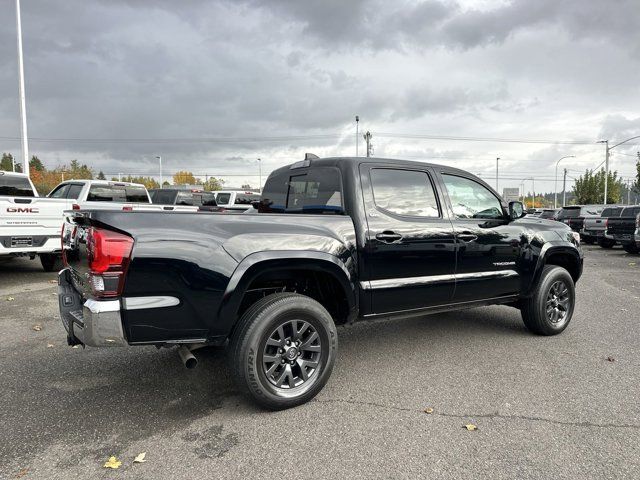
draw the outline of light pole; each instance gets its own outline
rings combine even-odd
[[[602,140],[596,143],[604,143],[606,148],[605,161],[605,174],[604,197],[604,205],[608,204],[607,203],[608,182],[610,151],[611,150],[623,144],[635,139],[640,138],[640,135],[631,137],[610,147],[609,146],[609,140]]]
[[[24,81],[24,71],[22,45],[21,15],[20,10],[20,0],[16,0],[16,18],[17,40],[17,47],[19,79],[19,94],[21,121],[21,139],[23,167],[23,172],[29,177],[29,163],[28,140],[26,116],[26,107]]]
[[[160,182],[160,187],[162,190],[163,186],[163,182],[162,167],[162,158],[163,157],[159,156],[154,157],[159,160],[159,164]]]
[[[498,164],[499,164],[500,157],[497,157],[496,160],[496,191],[499,195],[498,181],[499,175],[499,168]]]
[[[257,161],[258,161],[259,173],[259,192],[261,192],[262,187],[262,183],[261,164],[261,158],[258,158]]]
[[[557,180],[558,166],[560,162],[564,159],[569,158],[575,158],[575,156],[573,155],[568,155],[570,156],[565,156],[561,158],[556,162],[555,173],[555,183],[554,204],[554,209],[557,208]]]
[[[357,115],[355,116],[356,126],[356,157],[358,157],[358,153],[359,135],[359,116]]]

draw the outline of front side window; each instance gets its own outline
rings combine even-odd
[[[126,199],[127,202],[138,203],[150,203],[147,191],[144,187],[130,186],[125,187]]]
[[[54,189],[48,196],[50,198],[66,198],[66,196],[69,186],[69,185],[64,184],[66,185],[61,185]]]
[[[379,209],[403,216],[424,217],[439,217],[440,215],[435,193],[431,182],[427,173],[421,171],[401,170],[382,168],[373,168],[370,173],[375,205]]]
[[[216,195],[216,200],[219,205],[226,205],[229,203],[231,195],[230,193],[220,193]]]
[[[471,218],[492,219],[502,218],[504,216],[501,203],[498,199],[489,189],[473,180],[458,176],[443,174],[442,177],[448,193],[455,217],[459,219]]]

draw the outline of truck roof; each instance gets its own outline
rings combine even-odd
[[[102,180],[84,179],[70,179],[62,182],[59,185],[70,183],[81,183],[93,185],[104,185],[127,186],[131,186],[142,187],[144,188],[144,184],[117,181]]]
[[[25,173],[18,172],[4,171],[0,170],[0,175],[5,176],[23,177],[27,177],[29,176]]]

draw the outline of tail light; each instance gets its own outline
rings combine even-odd
[[[72,210],[80,210],[80,205],[74,203],[73,205],[72,203]]]
[[[133,206],[127,205],[126,205],[122,207],[122,211],[133,211]]]
[[[92,227],[87,230],[86,242],[89,267],[88,280],[94,295],[98,297],[111,297],[121,295],[124,285],[124,280],[129,263],[134,242],[132,238],[126,235],[108,230]]]

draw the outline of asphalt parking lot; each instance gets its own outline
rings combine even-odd
[[[68,348],[57,310],[55,274],[42,273],[39,262],[20,259],[0,264],[0,478],[332,478],[638,478],[640,467],[640,321],[640,256],[585,246],[585,273],[578,285],[576,310],[572,323],[560,337],[534,337],[524,329],[517,310],[507,307],[490,307],[411,320],[366,322],[340,328],[340,354],[330,382],[314,401],[294,409],[275,413],[261,410],[235,390],[221,350],[200,351],[198,368],[185,371],[175,351],[151,347],[94,349]],[[102,468],[111,455],[123,462],[117,471]],[[146,463],[133,463],[134,456],[146,451]],[[477,431],[466,431],[465,424],[476,424]]]

